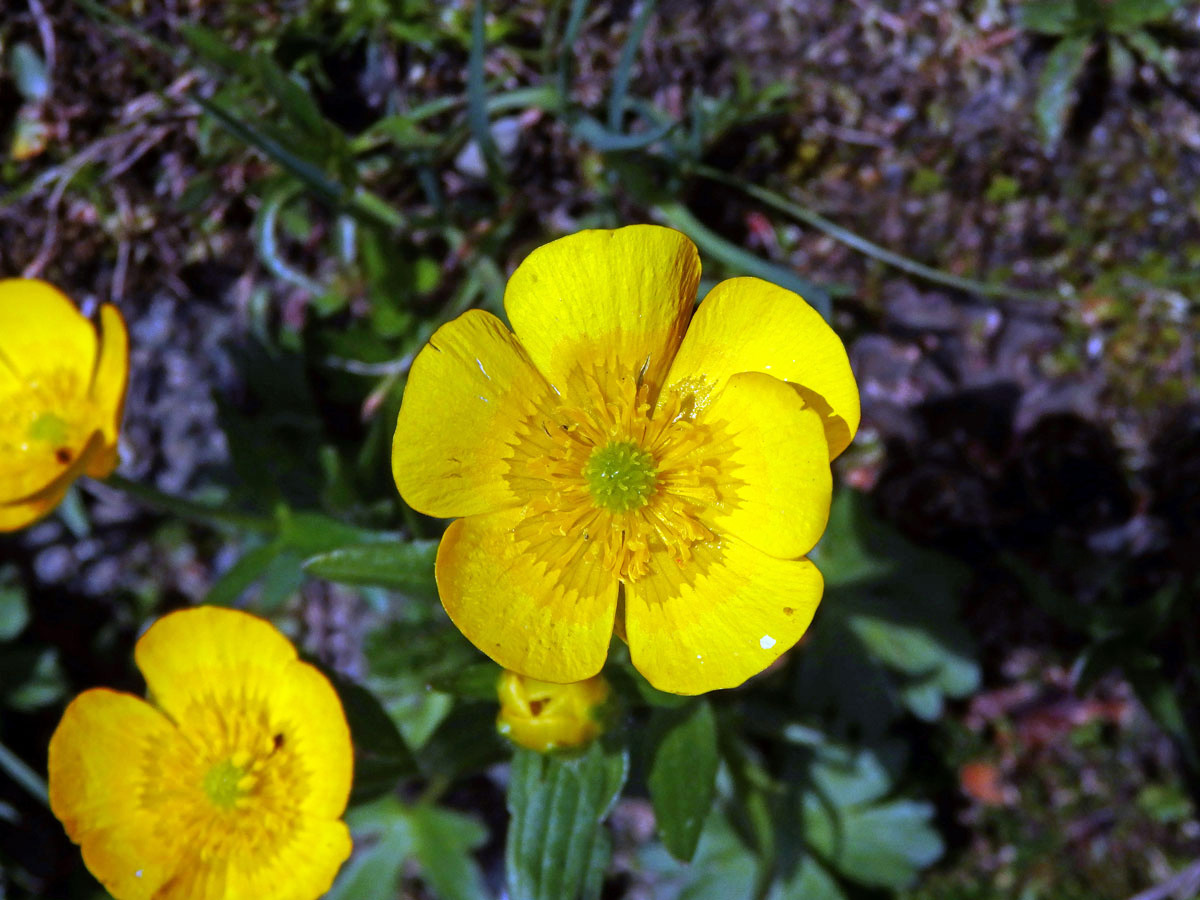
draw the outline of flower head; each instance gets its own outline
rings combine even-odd
[[[501,707],[497,719],[498,732],[521,746],[540,752],[577,747],[592,740],[602,732],[600,710],[609,695],[609,685],[601,675],[581,682],[557,684],[535,680],[510,671],[503,671],[496,686]]]
[[[103,478],[110,474],[117,464],[117,441],[128,377],[128,338],[123,318],[113,305],[100,307],[101,334],[61,292],[45,282],[29,279],[0,279],[0,531],[21,529],[53,509],[79,475]]]
[[[454,518],[441,543],[436,566],[440,597],[451,619],[475,645],[506,668],[549,682],[581,681],[601,671],[613,630],[627,639],[634,665],[660,690],[688,694],[737,685],[762,670],[800,638],[814,614],[823,586],[819,571],[804,557],[825,530],[831,495],[830,461],[850,443],[859,421],[859,396],[842,343],[819,315],[796,294],[752,277],[719,283],[692,315],[700,268],[696,247],[682,234],[657,226],[633,226],[613,231],[584,231],[538,248],[520,265],[509,281],[503,302],[515,334],[488,312],[470,311],[439,329],[413,363],[393,444],[393,472],[400,493],[417,511]]]
[[[88,690],[70,703],[49,745],[49,783],[51,808],[82,851],[85,864],[117,900],[224,900],[266,896],[278,900],[313,900],[326,891],[352,846],[341,816],[347,804],[352,774],[352,746],[342,707],[328,680],[312,666],[299,661],[292,645],[271,624],[245,613],[217,607],[198,607],[169,614],[152,625],[135,646],[135,658],[147,681],[149,701],[105,689]]]

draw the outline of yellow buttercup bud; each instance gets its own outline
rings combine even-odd
[[[507,670],[502,673],[497,685],[500,707],[496,726],[500,733],[521,746],[540,752],[579,746],[596,738],[603,731],[601,709],[610,694],[608,682],[600,675],[576,683],[558,684],[540,681]]]

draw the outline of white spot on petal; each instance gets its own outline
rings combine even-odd
[[[143,871],[144,870],[140,869],[135,871],[135,877],[139,878],[143,877]]]
[[[759,641],[760,647],[765,650],[770,649],[776,644],[776,640],[772,637],[768,635],[763,635]]]

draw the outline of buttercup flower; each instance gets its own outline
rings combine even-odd
[[[766,667],[804,634],[822,594],[821,574],[804,556],[824,532],[831,498],[830,460],[848,446],[859,423],[859,396],[843,345],[821,317],[796,294],[755,278],[736,278],[719,283],[691,315],[701,269],[696,248],[683,234],[657,226],[633,226],[613,231],[584,231],[538,248],[519,266],[507,285],[504,304],[514,335],[492,314],[474,309],[438,329],[412,366],[393,445],[393,472],[400,493],[413,508],[432,516],[456,518],[441,541],[436,566],[439,593],[449,617],[474,644],[504,667],[549,682],[581,681],[601,671],[613,630],[627,639],[634,665],[659,689],[688,695],[737,685]]]
[[[52,810],[81,849],[86,866],[117,900],[233,900],[237,898],[312,900],[325,892],[352,848],[348,830],[340,818],[347,804],[352,774],[352,749],[348,727],[337,694],[319,670],[298,660],[295,649],[271,624],[245,613],[217,607],[198,607],[169,614],[156,622],[137,643],[134,657],[147,682],[149,701],[105,689],[88,690],[70,703],[49,745],[49,789]]]
[[[609,696],[609,685],[601,675],[581,682],[558,684],[531,679],[511,671],[504,671],[496,684],[501,708],[497,718],[497,731],[517,744],[539,752],[576,747],[592,740],[601,733],[600,709]]]
[[[20,529],[54,509],[75,479],[84,474],[98,478],[109,476],[117,464],[117,441],[128,377],[128,338],[124,322],[116,307],[105,304],[100,310],[102,336],[63,294],[45,282],[29,279],[0,279],[0,531]]]

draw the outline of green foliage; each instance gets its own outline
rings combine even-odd
[[[796,695],[834,714],[838,732],[878,737],[905,710],[927,721],[940,718],[946,698],[965,697],[977,688],[980,670],[973,658],[972,642],[956,616],[957,599],[967,574],[950,561],[916,547],[868,516],[861,496],[846,489],[835,499],[828,530],[816,556],[826,580],[826,593],[812,637],[797,672]]]
[[[592,900],[599,897],[611,850],[611,840],[602,825],[619,796],[628,774],[628,754],[622,749],[608,748],[598,741],[577,755],[544,755],[521,749],[514,754],[508,794],[508,807],[511,817],[506,848],[507,883],[511,900]]]
[[[893,780],[875,753],[863,750],[853,754],[825,746],[811,770],[812,788],[802,800],[802,818],[807,844],[812,851],[841,875],[866,886],[899,889],[913,884],[919,872],[942,856],[943,844],[932,824],[933,809],[930,804],[904,800],[885,800]]]
[[[405,805],[393,797],[386,797],[354,810],[347,817],[357,846],[362,848],[340,874],[333,888],[326,896],[327,900],[393,900],[400,892],[406,864],[415,861],[426,885],[437,900],[478,900],[486,895],[482,874],[471,853],[486,840],[487,831],[476,820],[457,812],[425,804]]]
[[[1090,54],[1105,51],[1103,62],[1108,65],[1109,56],[1119,59],[1132,56],[1148,60],[1165,78],[1173,77],[1173,67],[1164,48],[1149,29],[1166,24],[1176,12],[1184,8],[1184,0],[1024,0],[1017,10],[1017,21],[1029,31],[1056,39],[1041,72],[1035,110],[1036,120],[1045,144],[1052,149],[1060,142],[1071,110],[1073,92]]]
[[[695,852],[703,825],[713,801],[718,763],[717,730],[715,717],[709,702],[701,700],[677,709],[657,710],[650,729],[656,736],[648,780],[648,785],[660,836],[667,849],[681,861],[689,861]]]

